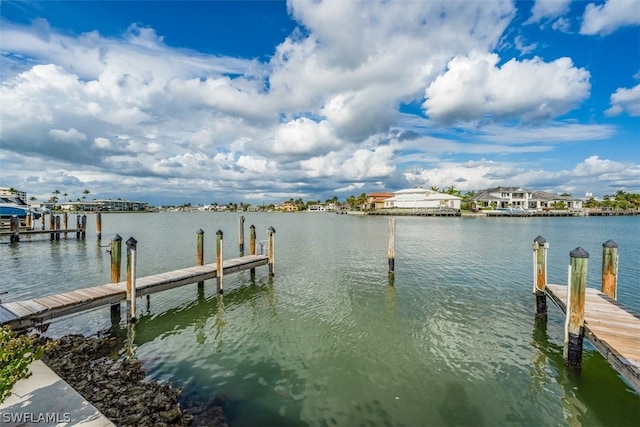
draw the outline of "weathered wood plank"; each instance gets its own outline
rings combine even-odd
[[[640,392],[640,315],[632,312],[622,304],[593,288],[586,288],[585,315],[585,336],[594,346],[611,364],[636,390]],[[566,312],[567,286],[547,284],[547,293],[563,312]]]
[[[57,231],[55,230],[20,230],[20,235],[39,234],[52,234],[50,233]],[[84,230],[80,229],[61,229],[60,232],[70,232],[68,233],[76,232],[80,232]],[[9,236],[13,233],[10,231],[0,231],[0,236]]]
[[[12,321],[15,321],[18,317],[13,313],[4,308],[4,307],[0,306],[0,323],[3,324],[8,323]]]
[[[16,302],[10,302],[8,303],[3,303],[2,306],[7,310],[14,314],[18,318],[28,317],[32,315],[33,311],[21,305]]]

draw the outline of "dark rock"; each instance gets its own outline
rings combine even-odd
[[[154,427],[163,425],[170,426],[188,426],[193,424],[194,417],[184,412],[179,402],[180,392],[167,384],[161,384],[155,381],[144,381],[145,375],[142,365],[137,360],[125,359],[118,355],[117,340],[109,338],[86,338],[81,335],[69,335],[58,340],[55,346],[46,351],[42,359],[45,363],[107,417],[118,426]],[[206,419],[207,426],[226,425],[226,421],[222,424],[218,424]]]

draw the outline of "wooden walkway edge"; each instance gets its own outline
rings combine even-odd
[[[620,373],[622,377],[630,383],[636,391],[640,393],[640,315],[633,313],[625,306],[596,289],[586,287],[584,323],[585,336],[612,366]],[[562,311],[566,314],[567,286],[546,284],[546,293]]]
[[[111,283],[28,300],[4,303],[0,304],[0,325],[10,325],[14,330],[31,327],[48,320],[91,309],[120,302],[126,300],[126,280],[116,283]],[[148,295],[188,284],[215,278],[217,277],[217,262],[153,275],[136,279],[136,297]],[[265,255],[250,255],[223,261],[223,275],[249,269],[268,264],[269,258]]]

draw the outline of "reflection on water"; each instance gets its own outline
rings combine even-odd
[[[442,403],[439,409],[439,413],[445,425],[452,426],[484,426],[485,424],[481,411],[471,402],[462,382],[454,382],[446,385],[446,389]]]
[[[269,278],[265,267],[226,276],[224,296],[216,293],[215,279],[156,294],[139,303],[139,319],[132,329],[106,308],[52,323],[48,333],[54,336],[74,332],[90,334],[109,329],[143,365],[150,377],[183,387],[183,402],[205,413],[222,403],[231,425],[407,425],[638,425],[639,398],[592,347],[585,348],[582,374],[566,371],[562,357],[563,318],[553,305],[546,322],[534,322],[531,292],[531,241],[540,234],[549,242],[549,282],[565,282],[569,251],[580,245],[592,253],[588,286],[598,287],[598,252],[605,241],[613,238],[620,246],[619,300],[640,311],[640,267],[632,261],[640,256],[640,234],[628,231],[639,226],[636,218],[516,218],[486,219],[401,217],[396,222],[395,275],[387,275],[387,218],[338,216],[326,214],[245,214],[247,225],[254,223],[262,240],[269,226],[276,228],[276,277]],[[86,241],[38,241],[0,246],[5,300],[16,300],[105,283],[109,281],[109,255],[92,240],[90,231]],[[213,262],[216,230],[225,230],[223,254],[237,254],[237,215],[198,213],[103,216],[103,235],[134,236],[138,242],[138,273],[143,276],[196,264],[196,231],[205,230],[205,262]]]

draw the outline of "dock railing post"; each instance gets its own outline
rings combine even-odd
[[[217,292],[221,294],[223,293],[223,270],[222,253],[223,233],[220,229],[216,233],[216,272],[217,288]]]
[[[55,220],[55,240],[58,241],[60,240],[61,231],[61,223],[60,216],[58,215],[56,215]]]
[[[276,230],[271,226],[267,229],[268,239],[268,255],[269,277],[273,277],[275,273],[275,241],[274,243],[275,237],[274,238]]]
[[[617,299],[617,287],[618,265],[618,244],[612,240],[609,240],[603,244],[602,269],[602,277],[601,292],[602,292],[611,298],[615,300]]]
[[[547,282],[547,270],[546,266],[547,260],[547,251],[549,247],[549,243],[541,236],[539,236],[534,239],[533,246],[533,264],[534,268],[533,275],[533,292],[535,299],[535,318],[538,319],[543,320],[547,318],[547,308],[546,293],[545,293]]]
[[[564,354],[565,364],[569,369],[578,372],[582,369],[582,358],[584,334],[584,321],[585,299],[589,252],[580,247],[578,247],[570,252],[570,264],[568,270],[567,302],[566,313],[564,345]]]
[[[198,266],[204,265],[204,231],[200,228],[197,233],[197,259],[196,261]],[[202,289],[204,285],[204,281],[198,281],[198,289]]]
[[[388,227],[388,273],[390,276],[394,274],[395,270],[395,218],[389,218]]]
[[[102,233],[102,227],[101,214],[102,213],[98,212],[96,214],[96,229],[98,244],[99,245],[101,241]]]
[[[52,212],[50,216],[50,228],[49,226],[50,232],[50,239],[52,242],[55,238],[55,217],[56,217]]]
[[[245,220],[244,216],[240,216],[238,219],[239,237],[239,252],[241,257],[244,256],[244,224]]]
[[[121,250],[122,238],[117,234],[111,239],[110,254],[110,283],[116,283],[120,282],[121,266]],[[120,303],[115,303],[111,305],[111,313],[112,319],[116,316],[119,320],[120,314]]]
[[[15,215],[11,217],[10,222],[10,230],[12,233],[10,237],[10,242],[12,243],[16,243],[20,241],[19,230],[20,221],[18,217]]]
[[[68,236],[68,213],[65,211],[63,214],[63,221],[64,235],[64,239],[66,240]]]
[[[127,319],[129,323],[135,322],[136,318],[136,257],[137,241],[132,236],[126,241],[127,249],[127,277],[126,284],[127,306]]]
[[[249,227],[250,229],[250,234],[249,251],[250,255],[256,255],[256,234],[255,227],[253,224]],[[253,278],[255,275],[255,268],[251,268],[250,271],[250,276]]]

